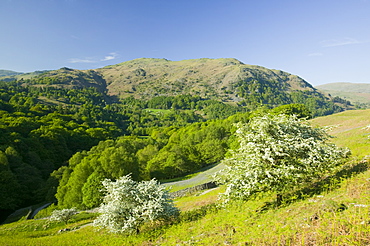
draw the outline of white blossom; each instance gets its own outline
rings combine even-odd
[[[272,191],[280,193],[284,193],[301,184],[309,182],[316,178],[321,177],[327,172],[332,170],[340,164],[344,158],[349,155],[349,150],[336,147],[335,145],[326,142],[329,137],[323,129],[311,127],[307,121],[301,120],[294,116],[279,115],[279,116],[269,114],[264,116],[253,118],[249,124],[244,124],[238,123],[236,134],[239,140],[239,145],[238,149],[231,151],[231,156],[222,162],[228,167],[216,175],[216,181],[226,184],[227,188],[224,194],[224,198],[226,202],[232,199],[239,198],[244,199],[264,191]]]
[[[71,209],[54,210],[51,215],[49,219],[51,221],[57,221],[66,223],[71,219],[73,215],[77,214],[79,212],[75,209],[77,208],[69,208]]]
[[[164,186],[160,185],[158,181],[154,180],[138,182],[132,180],[129,175],[127,175],[115,181],[108,180],[104,180],[103,183],[106,193],[100,208],[101,215],[93,222],[95,226],[103,227],[115,233],[132,232],[137,231],[142,224],[146,222],[152,222],[158,220],[165,220],[177,215],[178,211],[169,196],[168,192]]]

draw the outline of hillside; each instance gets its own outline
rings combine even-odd
[[[148,96],[189,94],[220,99],[227,101],[237,102],[242,100],[242,92],[247,89],[248,93],[258,92],[263,93],[268,86],[272,90],[279,90],[279,92],[298,90],[314,91],[315,89],[305,81],[297,76],[276,70],[271,70],[263,67],[244,64],[235,59],[198,59],[178,61],[171,61],[164,59],[155,59],[141,58],[96,70],[101,73],[107,82],[110,94],[118,94],[123,97],[133,94],[136,97],[142,97],[147,98]]]
[[[313,112],[313,116],[326,115],[352,108],[349,102],[341,99],[334,101],[332,97],[321,93],[300,77],[282,71],[269,69],[258,66],[244,64],[233,58],[211,59],[207,58],[178,61],[171,61],[164,59],[141,58],[93,70],[80,70],[64,68],[44,73],[32,79],[24,80],[24,85],[38,86],[71,89],[80,89],[88,87],[94,87],[112,97],[122,99],[130,97],[141,100],[147,101],[157,97],[169,97],[183,95],[190,95],[202,100],[209,99],[252,110],[264,105],[270,108],[291,103],[299,103],[304,104]]]
[[[50,70],[39,71],[36,71],[28,73],[17,72],[9,70],[0,70],[0,80],[5,81],[11,81],[25,79],[30,79],[48,71]]]
[[[234,59],[199,59],[179,61],[170,61],[163,59],[150,59],[142,58],[94,70],[81,70],[66,68],[45,72],[34,72],[40,74],[31,78],[0,82],[0,121],[2,137],[0,143],[0,160],[6,171],[1,173],[1,178],[10,182],[3,182],[0,187],[4,199],[0,199],[0,212],[9,213],[15,209],[54,199],[54,194],[58,193],[58,201],[66,201],[65,206],[81,204],[78,199],[82,198],[81,190],[89,176],[96,176],[100,168],[106,169],[103,177],[90,178],[95,182],[102,178],[115,178],[130,173],[137,179],[149,179],[154,177],[161,180],[176,178],[216,163],[223,158],[228,147],[232,123],[243,120],[247,120],[255,109],[268,110],[284,104],[277,112],[294,113],[304,117],[314,117],[331,114],[350,108],[343,99],[335,102],[317,91],[309,84],[297,76],[280,71],[244,64]],[[83,166],[93,164],[86,173],[76,179]],[[75,187],[76,192],[65,192],[57,187]],[[105,167],[105,163],[114,163],[109,168]],[[99,157],[99,162],[90,161]]]
[[[337,96],[347,100],[358,107],[370,108],[370,84],[368,83],[348,83],[342,82],[340,83],[330,83],[322,85],[316,86],[317,89],[327,94],[329,94],[334,97]]]
[[[273,195],[267,194],[252,200],[237,202],[225,208],[218,208],[212,204],[217,201],[217,194],[224,191],[223,186],[207,193],[202,192],[178,199],[175,202],[182,212],[180,219],[169,225],[154,225],[154,229],[145,228],[137,235],[127,235],[111,234],[104,230],[98,231],[90,224],[95,215],[84,213],[74,217],[69,224],[50,222],[44,219],[25,221],[0,226],[0,242],[4,245],[84,245],[88,244],[111,245],[370,245],[369,214],[370,199],[369,192],[370,178],[369,161],[361,158],[370,154],[368,148],[362,148],[370,142],[368,138],[370,121],[370,110],[352,110],[329,116],[317,118],[311,121],[315,125],[332,127],[333,141],[339,145],[345,146],[350,137],[352,144],[348,144],[355,156],[344,168],[335,175],[308,187],[303,187],[295,193],[280,207],[273,206]]]
[[[102,78],[101,74],[93,70],[82,71],[80,70],[68,68],[65,67],[60,69],[46,72],[38,76],[36,80],[30,80],[31,84],[42,84],[47,86],[63,88],[68,89],[79,89],[88,88],[92,87],[97,89],[100,92],[106,92],[107,88],[106,81]]]
[[[0,68],[0,78],[6,76],[12,76],[22,74],[22,73],[17,72],[9,70],[1,70]]]
[[[359,158],[363,158],[370,155],[370,152],[368,147],[370,139],[369,140],[370,130],[370,109],[360,110],[347,111],[335,114],[329,116],[319,117],[311,120],[312,124],[319,126],[324,126],[329,128],[328,133],[334,137],[332,140],[336,145],[350,148],[353,155]]]

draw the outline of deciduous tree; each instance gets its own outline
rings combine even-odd
[[[165,187],[160,185],[159,182],[153,179],[149,181],[136,182],[128,175],[122,177],[115,181],[112,181],[107,179],[103,181],[103,185],[107,194],[103,197],[103,202],[100,208],[101,214],[94,222],[95,226],[103,227],[115,233],[123,233],[138,232],[141,225],[147,222],[152,222],[160,220],[167,220],[178,214],[178,210],[173,204]]]
[[[222,161],[227,166],[217,177],[218,182],[225,183],[227,187],[224,197],[226,202],[233,199],[246,199],[262,192],[271,191],[281,195],[295,188],[319,178],[323,177],[335,169],[349,154],[349,150],[336,147],[335,145],[327,142],[328,136],[323,129],[312,127],[307,121],[301,120],[294,116],[266,114],[268,115],[253,118],[249,124],[238,123],[236,134],[239,140],[239,147],[232,151],[230,156]]]

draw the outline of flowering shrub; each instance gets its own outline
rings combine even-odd
[[[334,170],[349,154],[349,150],[337,147],[333,144],[326,142],[329,137],[323,129],[311,127],[307,121],[301,120],[294,116],[278,115],[271,115],[267,115],[253,118],[249,124],[244,124],[238,123],[236,134],[239,140],[239,147],[235,150],[231,151],[230,157],[223,160],[226,165],[225,169],[216,175],[216,180],[227,185],[226,191],[223,195],[226,203],[231,199],[245,199],[255,195],[261,192],[269,191],[276,192],[280,195],[300,185],[311,181],[316,178],[320,178]]]
[[[106,194],[103,199],[103,202],[100,208],[101,215],[93,222],[95,226],[103,227],[115,233],[123,233],[138,232],[140,226],[146,222],[152,222],[160,220],[167,220],[174,216],[178,216],[178,210],[173,204],[165,187],[160,185],[158,181],[154,180],[138,182],[132,180],[129,175],[120,178],[115,182],[107,179],[103,181],[103,184]]]
[[[49,219],[51,221],[57,221],[67,223],[71,219],[73,215],[77,214],[79,212],[74,208],[69,209],[55,210],[54,210],[51,215]]]

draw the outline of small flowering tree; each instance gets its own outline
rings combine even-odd
[[[69,220],[73,217],[73,215],[77,214],[79,212],[74,208],[72,208],[70,209],[54,210],[51,215],[49,219],[49,221],[56,221],[63,222],[66,224],[67,224]]]
[[[269,191],[276,192],[279,198],[283,194],[297,187],[328,174],[344,160],[342,159],[349,155],[349,150],[337,147],[333,144],[327,142],[328,136],[324,130],[312,127],[307,121],[301,120],[294,116],[280,115],[269,115],[253,118],[249,124],[244,124],[238,123],[236,134],[239,140],[239,147],[235,150],[231,151],[230,157],[223,160],[226,165],[225,169],[216,175],[216,180],[227,185],[226,191],[223,195],[225,202],[234,199],[246,199],[263,192]]]
[[[158,181],[154,180],[138,182],[132,180],[129,175],[122,177],[115,181],[112,181],[107,179],[102,182],[106,193],[103,199],[103,202],[100,208],[101,215],[94,221],[94,225],[105,228],[115,233],[125,233],[138,232],[141,225],[147,222],[152,222],[160,220],[167,220],[178,215],[178,210],[173,203],[169,196],[168,192],[164,186],[160,185]]]

